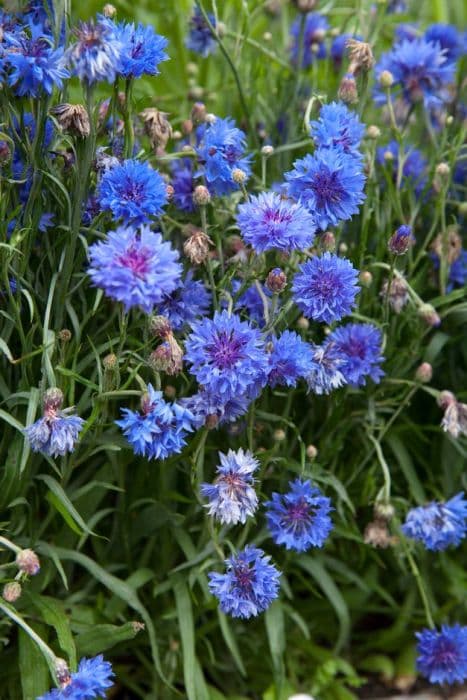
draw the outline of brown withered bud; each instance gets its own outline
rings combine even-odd
[[[196,124],[204,123],[206,119],[207,112],[205,104],[201,102],[195,102],[192,108],[191,115],[191,120]]]
[[[455,224],[447,227],[445,239],[443,238],[443,234],[438,234],[434,240],[431,247],[434,252],[440,259],[444,254],[449,265],[451,265],[460,257],[462,250],[462,240],[458,232],[458,228]],[[446,240],[446,247],[444,244],[444,240]]]
[[[449,391],[442,391],[438,398],[438,404],[444,411],[444,415],[440,425],[444,431],[449,433],[452,437],[456,439],[462,434],[467,436],[467,405],[457,401],[456,397]]]
[[[155,108],[145,108],[139,115],[143,122],[144,130],[150,141],[151,145],[154,150],[160,149],[164,150],[168,142],[172,135],[172,128],[167,118],[167,113],[162,112]]]
[[[0,143],[0,165],[4,165],[8,163],[11,159],[11,155],[12,155],[10,146],[9,145],[6,140],[1,140]]]
[[[205,423],[205,427],[209,429],[207,430],[211,430],[216,429],[219,423],[219,417],[215,414],[211,414],[206,416]]]
[[[311,11],[315,8],[317,4],[317,0],[293,0],[294,5],[296,6],[299,11],[303,13],[307,13]]]
[[[185,254],[192,264],[199,265],[207,259],[209,252],[209,247],[212,241],[206,233],[200,229],[194,231],[190,237],[185,242],[183,248]]]
[[[59,684],[62,688],[67,686],[70,682],[71,678],[71,674],[68,665],[65,660],[60,658],[55,658],[55,672],[57,680]]]
[[[193,125],[193,121],[190,119],[188,119],[183,121],[181,126],[182,132],[185,135],[190,135],[192,132],[194,127]]]
[[[68,329],[64,328],[58,332],[58,336],[59,340],[63,343],[66,343],[70,341],[72,337],[72,332]]]
[[[267,289],[273,293],[277,294],[282,292],[285,288],[287,283],[287,277],[283,270],[279,268],[273,268],[268,274],[266,278],[265,284]]]
[[[371,47],[368,43],[353,38],[349,38],[346,43],[346,46],[349,58],[350,65],[349,66],[349,73],[356,75],[361,71],[364,72],[369,72],[374,65],[375,61]]]
[[[352,75],[345,75],[342,79],[338,91],[338,96],[344,103],[349,104],[353,104],[358,102],[358,92],[356,82]]]
[[[87,138],[90,134],[90,122],[88,113],[85,107],[80,104],[63,103],[52,108],[51,113],[57,118],[57,122],[65,133],[71,134],[80,138]]]
[[[363,538],[365,543],[375,547],[384,548],[397,544],[398,538],[390,535],[386,521],[381,519],[377,519],[368,523],[365,529]]]
[[[35,575],[40,571],[40,563],[39,559],[33,550],[29,549],[22,549],[16,556],[16,564],[21,572],[33,577]]]
[[[183,352],[172,334],[169,334],[166,341],[153,351],[150,356],[148,362],[153,369],[158,372],[164,372],[170,376],[178,374],[183,369]]]
[[[3,589],[2,595],[5,600],[10,603],[14,603],[20,598],[22,591],[21,584],[17,581],[6,583]]]
[[[198,206],[206,206],[211,201],[211,197],[209,192],[207,188],[203,185],[199,185],[194,188],[193,194],[193,202]]]
[[[405,280],[400,277],[394,277],[389,285],[387,279],[383,284],[381,289],[380,296],[384,299],[388,298],[389,304],[396,314],[399,314],[407,303],[409,299],[408,286]],[[389,293],[388,292],[388,286],[389,286]]]
[[[327,231],[320,235],[319,241],[320,245],[324,251],[329,252],[334,252],[336,248],[336,241],[334,233],[331,231]]]
[[[152,316],[149,322],[149,330],[153,335],[162,339],[167,339],[168,336],[172,334],[172,328],[169,319],[160,315],[156,315]]]

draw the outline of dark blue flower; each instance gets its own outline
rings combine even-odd
[[[88,272],[94,285],[103,289],[107,296],[123,303],[126,310],[136,306],[141,307],[146,313],[150,313],[156,305],[160,304],[180,283],[182,269],[178,261],[178,254],[168,242],[164,242],[160,233],[155,233],[144,225],[139,231],[122,227],[109,233],[106,240],[91,245],[89,249],[90,265]]]
[[[251,175],[250,156],[245,155],[246,140],[244,132],[236,127],[234,120],[229,118],[223,119],[217,117],[214,122],[200,127],[198,131],[198,144],[196,149],[202,168],[200,174],[204,175],[209,190],[216,195],[224,195],[236,190],[239,186],[233,179],[234,170],[241,170],[247,178]]]
[[[116,35],[122,46],[121,58],[118,69],[118,73],[127,78],[138,78],[145,74],[156,75],[160,72],[158,68],[159,64],[169,58],[165,51],[169,41],[163,36],[156,34],[152,26],[148,25],[121,22],[116,26]]]
[[[186,326],[190,326],[199,318],[204,316],[208,313],[211,302],[211,297],[202,281],[192,280],[193,274],[191,269],[187,274],[183,282],[171,295],[166,297],[161,305],[157,308],[156,313],[169,319],[171,326],[174,331],[178,331],[182,329]]]
[[[467,679],[467,627],[455,624],[451,626],[442,625],[440,631],[436,629],[425,629],[416,634],[418,641],[417,650],[418,654],[417,663],[418,670],[432,683],[445,683],[452,684],[457,682],[462,683]]]
[[[400,225],[388,241],[388,248],[390,252],[396,255],[402,255],[406,253],[411,246],[415,244],[415,238],[412,231],[412,227],[409,225]]]
[[[107,210],[111,212],[114,219],[123,219],[124,223],[140,224],[148,222],[151,217],[159,216],[167,202],[167,196],[166,185],[161,175],[148,164],[132,159],[128,159],[121,164],[106,171],[101,178],[98,190],[98,197],[102,210]]]
[[[113,678],[114,674],[110,663],[104,660],[102,654],[90,659],[82,658],[77,669],[60,689],[56,688],[41,696],[36,700],[91,700],[94,698],[103,698],[107,697],[107,691],[114,683]]]
[[[369,323],[353,323],[338,327],[328,336],[327,342],[332,342],[336,353],[342,360],[342,364],[339,368],[347,382],[352,386],[356,387],[365,385],[367,376],[377,383],[384,374],[379,365],[385,360],[381,353],[382,347],[382,333],[377,327]]]
[[[209,26],[199,7],[196,6],[189,22],[189,33],[186,38],[185,44],[188,49],[199,54],[204,58],[213,53],[217,46],[217,42],[211,31]],[[213,28],[217,28],[214,14],[208,13],[209,21]]]
[[[69,47],[66,53],[67,58],[73,69],[73,74],[78,76],[81,81],[90,85],[101,81],[114,82],[121,66],[122,53],[124,47],[118,36],[117,26],[109,19],[97,14],[97,21],[81,22],[74,32],[78,40]]]
[[[213,319],[206,318],[194,323],[192,332],[188,337],[185,344],[185,359],[191,366],[191,372],[205,389],[219,396],[224,403],[231,399],[243,396],[256,396],[267,381],[268,361],[262,338],[259,331],[235,315],[229,315],[227,311],[215,312]]]
[[[455,286],[462,287],[466,284],[467,278],[467,250],[463,249],[458,257],[451,265],[449,271],[448,283],[447,291],[451,291]]]
[[[325,251],[323,255],[314,257],[302,264],[294,278],[292,287],[293,299],[306,317],[322,322],[329,323],[339,320],[350,313],[356,305],[355,298],[360,288],[357,283],[358,272],[347,259]]]
[[[78,416],[68,413],[73,409],[57,410],[50,409],[45,411],[44,416],[31,425],[25,427],[25,433],[29,441],[31,448],[34,452],[42,452],[53,457],[62,456],[70,452],[73,452],[80,433],[84,425],[85,421]]]
[[[333,527],[329,514],[332,508],[330,499],[324,496],[318,488],[312,486],[309,480],[304,481],[298,478],[289,484],[291,490],[286,494],[272,493],[272,500],[265,503],[267,523],[273,540],[277,545],[283,545],[288,549],[293,549],[299,551],[305,551],[312,547],[322,547]]]
[[[246,243],[250,245],[259,253],[273,249],[289,252],[296,249],[304,250],[312,245],[316,228],[313,217],[306,208],[273,192],[268,192],[253,196],[246,202],[240,205],[238,209],[237,221],[242,235]]]
[[[292,41],[291,52],[291,60],[294,65],[300,64],[302,68],[308,68],[315,58],[322,59],[326,57],[326,49],[324,43],[325,34],[329,27],[326,17],[317,12],[312,12],[297,18],[292,25],[290,31]]]
[[[410,40],[404,40],[395,44],[390,51],[382,55],[375,68],[377,82],[383,71],[388,71],[392,74],[394,81],[391,91],[391,98],[400,96],[409,104],[417,103],[422,101],[427,109],[439,107],[449,100],[449,92],[446,87],[454,80],[455,66],[448,59],[438,42],[428,41],[424,38],[417,38]],[[386,91],[377,83],[374,94],[377,104],[385,104],[387,100]]]
[[[325,230],[330,225],[336,225],[341,221],[350,219],[357,211],[364,198],[363,191],[365,180],[360,159],[346,153],[342,149],[326,148],[320,148],[312,155],[307,155],[302,159],[295,161],[293,170],[285,173],[285,177],[288,182],[288,191],[291,196],[305,205],[312,214],[320,229]]]
[[[461,55],[465,54],[466,48],[466,42],[465,35],[458,30],[454,25],[440,23],[436,23],[429,26],[425,32],[424,36],[426,41],[439,44],[444,51],[448,61],[455,62]]]
[[[279,337],[272,340],[272,349],[269,355],[269,360],[270,370],[268,379],[268,383],[272,388],[278,385],[295,386],[298,380],[306,376],[311,372],[312,366],[312,351],[310,345],[301,339],[301,337],[295,332],[286,330]]]
[[[209,500],[207,507],[210,515],[216,518],[223,524],[230,524],[245,523],[247,518],[253,515],[258,505],[258,499],[255,491],[253,474],[260,465],[251,452],[240,449],[235,452],[230,449],[227,454],[219,453],[220,463],[216,469],[217,475],[213,484],[204,483],[201,487],[201,495]]]
[[[187,433],[193,431],[193,415],[188,409],[176,402],[169,403],[164,400],[162,392],[153,390],[152,384],[148,384],[147,391],[142,400],[142,413],[136,412],[126,408],[121,411],[124,417],[116,423],[122,430],[136,455],[142,455],[150,459],[165,459],[182,451]]]
[[[62,47],[54,48],[52,37],[44,32],[43,26],[31,24],[27,31],[6,34],[4,46],[0,59],[0,65],[8,74],[8,84],[12,86],[16,95],[37,98],[43,92],[50,95],[55,87],[61,89],[65,78],[69,77],[69,73],[64,64],[64,53]]]
[[[187,408],[194,416],[193,424],[196,430],[206,425],[210,428],[233,422],[246,413],[251,402],[251,398],[244,395],[237,396],[227,400],[223,397],[208,391],[202,390],[192,396],[180,399],[180,404]]]
[[[467,533],[467,502],[462,491],[446,502],[432,502],[427,505],[418,507],[410,510],[402,529],[406,536],[422,542],[427,549],[435,551],[443,550],[450,546],[458,546]]]
[[[395,36],[398,42],[405,40],[412,40],[416,38],[419,34],[417,27],[418,26],[411,23],[402,23],[396,26],[395,32]]]
[[[227,570],[225,574],[214,572],[209,572],[209,590],[220,600],[220,607],[223,612],[239,618],[249,618],[257,615],[267,609],[278,596],[280,574],[274,565],[270,564],[270,558],[261,549],[248,545],[244,549],[226,560]]]
[[[427,182],[427,161],[418,149],[407,145],[403,149],[404,162],[402,168],[402,176],[399,187],[408,189],[413,188],[418,196],[425,189]],[[399,167],[399,146],[396,141],[392,141],[386,146],[378,147],[376,154],[377,163],[390,168],[394,181],[397,182]]]
[[[344,361],[337,351],[332,341],[325,341],[321,346],[317,345],[312,345],[312,366],[305,378],[310,391],[318,395],[327,394],[336,389],[346,384],[346,380],[341,370]]]
[[[311,134],[315,143],[318,148],[328,148],[341,147],[344,152],[352,154],[356,156],[360,156],[359,147],[365,131],[365,126],[360,120],[357,114],[342,103],[331,102],[333,103],[323,105],[320,112],[318,121],[314,121],[310,122]]]
[[[192,164],[190,159],[185,158],[175,160],[172,165],[172,179],[171,183],[173,187],[174,191],[172,199],[175,205],[179,210],[190,213],[195,212],[195,205],[193,199],[193,194],[196,184],[193,178],[193,171]]]

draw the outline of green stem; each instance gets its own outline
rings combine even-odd
[[[58,660],[54,653],[32,628],[11,608],[4,603],[0,601],[0,609],[28,634],[29,637],[35,642],[46,659],[53,673],[55,673],[56,664]]]
[[[390,499],[391,487],[391,477],[389,468],[386,461],[379,441],[370,434],[368,436],[370,440],[373,444],[383,473],[384,482],[383,499],[385,503],[389,503]]]
[[[403,535],[401,535],[400,539],[404,553],[408,559],[411,570],[417,584],[424,608],[427,621],[430,628],[434,629],[435,626],[430,607],[428,597],[425,590],[420,572],[414,558],[411,553]]]

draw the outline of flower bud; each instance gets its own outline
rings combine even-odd
[[[55,658],[55,673],[57,680],[59,684],[62,688],[67,686],[70,682],[71,678],[71,674],[68,665],[65,660],[60,658]]]
[[[192,107],[191,116],[192,121],[196,124],[204,123],[206,119],[206,107],[204,103],[200,102],[196,102]]]
[[[344,242],[343,242],[339,244],[339,246],[338,250],[341,255],[345,255],[348,251],[348,245]]]
[[[216,429],[219,423],[219,417],[215,414],[211,414],[207,416],[206,415],[205,423],[205,427],[209,430],[211,430]]]
[[[286,438],[286,432],[282,429],[276,429],[273,433],[273,440],[276,442],[283,442]]]
[[[213,124],[215,123],[217,119],[216,115],[212,113],[207,113],[206,116],[205,121],[209,124]]]
[[[198,265],[204,262],[207,258],[209,254],[209,247],[212,241],[203,230],[198,229],[193,232],[185,242],[183,248],[185,254],[193,264]]]
[[[167,340],[152,352],[149,357],[148,362],[154,371],[159,372],[164,372],[171,376],[178,374],[181,370],[183,366],[183,354],[181,348],[171,333]]]
[[[196,100],[194,101],[200,100],[202,99],[205,93],[205,91],[202,86],[197,85],[191,86],[188,92],[188,98],[191,100]]]
[[[112,372],[118,369],[118,360],[117,356],[113,353],[110,353],[104,357],[102,362],[105,371]]]
[[[193,126],[193,121],[190,119],[188,119],[183,121],[181,126],[183,134],[189,136],[192,132],[194,127]]]
[[[198,65],[194,62],[188,62],[186,65],[186,70],[189,75],[197,75],[199,71]]]
[[[307,13],[313,10],[317,4],[317,0],[293,0],[294,3],[298,10],[303,13]]]
[[[388,522],[394,517],[395,513],[394,507],[391,503],[382,501],[377,501],[374,506],[374,513],[375,519],[379,519]]]
[[[235,168],[232,172],[232,177],[233,181],[237,184],[242,184],[246,181],[247,177],[246,173],[242,170],[239,168]]]
[[[195,187],[193,194],[193,200],[196,206],[205,206],[210,203],[211,198],[210,194],[207,188],[203,185],[199,185]]]
[[[392,152],[390,150],[386,150],[383,154],[383,157],[386,162],[390,162],[394,160],[394,156]]]
[[[321,236],[319,240],[321,246],[325,252],[334,252],[336,248],[336,241],[334,233],[331,231],[325,231]]]
[[[22,549],[16,556],[16,564],[21,572],[33,577],[35,575],[40,571],[40,563],[39,559],[33,550],[29,549]]]
[[[261,153],[264,157],[268,157],[271,156],[274,152],[274,147],[270,145],[266,145],[261,148]]]
[[[10,162],[12,153],[11,154],[11,149],[9,145],[6,140],[1,140],[0,143],[0,165],[5,165]]]
[[[139,115],[143,122],[144,126],[144,130],[150,141],[151,145],[154,150],[161,149],[165,149],[168,141],[172,135],[172,128],[170,123],[167,118],[167,113],[162,112],[154,108],[145,108]]]
[[[428,383],[431,381],[433,373],[432,365],[427,362],[423,362],[417,369],[415,373],[415,377],[416,381],[423,383]]]
[[[431,304],[425,303],[420,306],[418,310],[419,315],[425,322],[429,326],[433,327],[437,327],[441,324],[441,320],[439,316],[434,308]]]
[[[58,336],[59,340],[63,343],[66,343],[70,341],[72,337],[72,334],[70,330],[65,328],[59,331]]]
[[[168,335],[172,334],[172,328],[169,319],[163,316],[159,315],[155,315],[150,318],[149,325],[149,330],[154,336],[163,339],[167,339]]]
[[[275,268],[268,273],[265,283],[267,288],[267,289],[273,293],[278,293],[282,292],[285,288],[287,283],[287,277],[285,273],[279,268]]]
[[[362,286],[368,288],[370,287],[373,281],[373,276],[371,272],[367,270],[362,270],[359,274],[359,280]]]
[[[172,138],[175,140],[180,140],[183,136],[182,132],[178,130],[176,130],[172,132]],[[191,150],[191,147],[189,147],[189,150]]]
[[[59,388],[56,387],[48,389],[45,393],[44,398],[44,412],[53,411],[60,409],[63,403],[64,398],[63,393]]]
[[[436,174],[442,177],[447,177],[450,173],[450,167],[447,163],[443,162],[442,162],[437,165],[435,170]]]
[[[108,3],[106,4],[105,4],[103,8],[102,13],[104,17],[112,19],[117,14],[117,10],[114,5]]]
[[[355,104],[358,100],[358,92],[356,82],[353,76],[348,74],[343,77],[340,84],[338,91],[338,98],[347,104]]]
[[[60,126],[65,133],[69,133],[80,138],[87,138],[90,134],[90,124],[88,112],[84,106],[80,104],[75,104],[63,103],[52,108],[51,112],[55,115]]]
[[[440,391],[437,401],[438,405],[445,411],[450,405],[452,405],[458,402],[455,396],[452,392],[446,390]]]
[[[393,277],[389,285],[387,280],[383,283],[380,295],[385,300],[387,296],[390,305],[396,314],[399,314],[408,301],[409,297],[408,290],[408,286],[405,280],[401,277]],[[387,291],[389,286],[389,292]]]
[[[269,42],[272,40],[273,36],[271,32],[267,31],[265,32],[264,32],[262,37],[264,42]]]
[[[297,323],[297,328],[304,331],[308,330],[310,324],[307,318],[303,316],[302,316],[298,318]]]
[[[22,587],[18,581],[14,581],[6,584],[3,589],[3,594],[2,592],[3,597],[7,602],[12,603],[16,602],[20,598],[22,591]]]
[[[389,239],[388,244],[388,250],[395,255],[404,255],[415,242],[415,238],[412,232],[412,227],[408,225],[401,225],[393,234]]]
[[[371,125],[367,127],[367,137],[373,140],[375,140],[379,139],[381,135],[381,131],[379,127],[375,125]]]
[[[379,77],[379,81],[380,85],[384,88],[391,88],[394,83],[394,78],[393,74],[389,71],[387,70],[383,70],[380,75]]]
[[[311,444],[306,447],[306,455],[310,461],[311,461],[315,460],[318,454],[318,450],[315,445]]]

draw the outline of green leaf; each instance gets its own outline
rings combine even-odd
[[[24,428],[24,426],[12,416],[8,413],[7,412],[0,409],[0,418],[2,419],[23,434]]]
[[[87,525],[81,516],[73,505],[61,486],[54,478],[47,475],[38,475],[36,478],[45,482],[50,490],[51,494],[48,494],[47,498],[62,516],[71,529],[79,535],[83,535],[83,531],[91,535],[97,536]]]
[[[119,643],[133,639],[144,626],[140,623],[131,621],[119,626],[110,624],[100,624],[91,626],[90,628],[77,635],[75,642],[80,657],[85,656],[94,656],[107,650]]]
[[[193,616],[191,600],[189,594],[184,578],[181,576],[175,576],[173,586],[182,645],[183,657],[183,669],[186,695],[187,693],[188,700],[209,700],[209,694],[202,674],[197,671],[197,662],[195,650],[195,638]]]
[[[6,342],[1,338],[0,339],[0,349],[11,363],[13,363],[14,359],[12,354]]]
[[[50,689],[52,682],[50,677],[48,665],[41,652],[37,646],[23,630],[19,629],[18,633],[19,651],[19,668],[23,698],[28,700],[36,698],[44,694]],[[37,633],[43,636],[41,627],[35,623],[34,628]]]
[[[242,676],[246,678],[246,672],[235,637],[232,632],[227,616],[217,607],[219,622],[222,634],[225,642]]]
[[[395,435],[390,435],[386,440],[397,459],[401,470],[403,473],[411,490],[411,494],[418,504],[424,504],[427,500],[426,495],[423,487],[418,477],[409,453],[402,441]]]
[[[46,623],[54,628],[57,636],[60,647],[68,656],[70,667],[74,670],[77,664],[75,643],[71,632],[69,620],[65,612],[63,604],[59,601],[51,597],[38,595],[29,591],[26,593],[34,606],[38,609],[41,614],[42,618]]]
[[[278,697],[282,696],[281,695],[284,683],[284,670],[283,655],[285,651],[284,615],[281,602],[277,599],[267,610],[265,614],[265,623],[273,666],[275,682]]]

